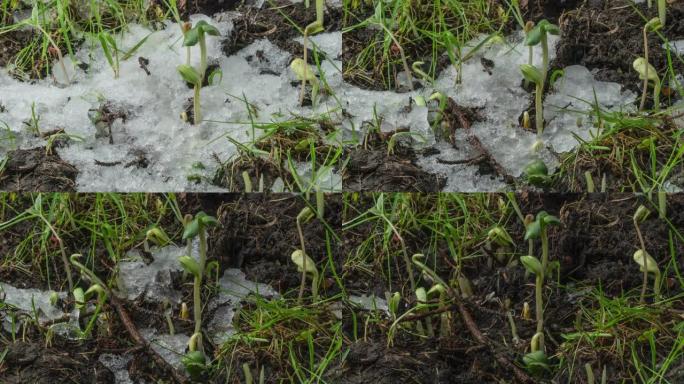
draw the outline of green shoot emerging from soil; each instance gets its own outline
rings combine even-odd
[[[306,89],[306,83],[309,79],[309,72],[310,70],[307,64],[308,62],[308,36],[319,33],[324,30],[324,0],[316,0],[316,20],[305,27],[303,41],[303,64],[300,68],[302,72],[300,75],[293,66],[294,62],[290,65],[302,82],[302,87],[299,100],[300,105],[303,105]],[[307,2],[307,8],[308,6],[308,0]],[[312,94],[312,100],[314,98]]]
[[[658,18],[653,18],[647,23],[645,25],[643,29],[644,53],[645,62],[648,64],[649,60],[648,32],[653,32],[657,31],[662,28],[663,24],[661,22]],[[648,65],[643,68],[644,72],[643,76],[639,76],[644,80],[643,87],[643,91],[639,109],[640,111],[644,109],[646,98],[648,86],[649,76],[649,67]]]
[[[81,255],[75,254],[70,257],[70,262],[78,269],[82,276],[88,279],[92,284],[86,292],[83,292],[82,288],[78,287],[73,290],[73,293],[76,300],[77,306],[80,310],[85,307],[85,303],[92,294],[97,293],[97,297],[98,297],[95,311],[87,325],[85,330],[81,331],[81,337],[86,338],[90,335],[100,312],[107,298],[108,294],[105,288],[106,286],[104,282],[95,275],[96,274],[79,261]]]
[[[543,19],[526,34],[525,44],[529,46],[534,46],[541,43],[542,51],[542,67],[541,71],[542,79],[542,83],[546,80],[549,64],[548,34],[559,35],[560,31],[559,27]]]
[[[656,298],[659,294],[660,272],[656,262],[645,249],[645,245],[639,224],[646,220],[650,213],[650,212],[645,206],[640,205],[633,216],[633,222],[640,244],[640,249],[634,253],[633,258],[640,268],[643,273],[643,279],[642,288],[640,296],[640,302],[644,303],[648,280],[648,274],[652,272],[655,276],[654,291]]]
[[[187,47],[194,46],[199,44],[200,50],[200,64],[199,73],[201,78],[204,78],[207,67],[207,58],[206,39],[205,35],[219,36],[220,34],[217,28],[202,20],[201,19],[193,28],[186,32],[184,38],[183,45]]]
[[[536,257],[529,255],[521,256],[520,260],[521,262],[527,270],[535,275],[535,300],[537,327],[536,332],[531,341],[531,352],[544,351],[544,339],[543,316],[543,301],[542,292],[544,280],[544,273],[542,265]]]
[[[201,115],[200,92],[202,85],[202,78],[199,73],[194,67],[184,64],[179,66],[176,68],[186,82],[193,84],[194,88],[193,107],[193,111],[194,115],[192,120],[194,124],[198,124],[201,120]]]
[[[537,140],[533,146],[533,150],[538,150],[543,144],[541,140],[541,136],[543,132],[544,125],[543,116],[543,105],[542,100],[544,85],[544,78],[542,72],[534,66],[527,64],[521,64],[520,69],[525,79],[530,82],[535,84],[535,116],[537,136]]]
[[[195,329],[190,344],[190,350],[203,352],[202,343],[201,327],[202,323],[201,311],[202,307],[201,298],[201,289],[203,276],[206,265],[207,247],[206,229],[210,227],[218,224],[217,220],[203,212],[199,212],[186,226],[182,235],[183,240],[192,239],[199,236],[199,263],[189,255],[180,257],[179,261],[186,272],[188,272],[194,276],[194,288],[193,292],[194,310]]]
[[[647,83],[652,80],[654,84],[654,92],[653,96],[654,102],[654,109],[657,113],[659,110],[660,102],[661,82],[659,77],[654,67],[643,57],[638,57],[633,63],[633,67],[635,71],[639,73],[639,77]]]
[[[306,253],[305,242],[302,227],[302,225],[308,222],[315,217],[315,213],[308,207],[304,207],[298,215],[296,219],[296,223],[300,242],[300,249],[292,253],[291,258],[293,262],[297,265],[298,269],[302,274],[300,288],[298,296],[298,301],[300,304],[303,297],[306,278],[306,274],[310,273],[314,276],[312,288],[312,292],[315,302],[317,294],[318,272],[314,263]]]

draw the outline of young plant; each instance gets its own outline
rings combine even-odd
[[[641,266],[641,270],[643,273],[643,282],[640,297],[640,302],[643,303],[645,299],[646,290],[648,282],[648,273],[658,269],[657,264],[653,261],[654,266],[650,266],[652,259],[645,249],[645,244],[640,229],[639,224],[645,221],[650,214],[650,211],[644,205],[640,205],[635,212],[633,216],[633,224],[639,240],[640,248],[634,255],[634,260]]]
[[[540,238],[542,247],[542,260],[541,262],[543,269],[544,276],[548,271],[549,246],[548,237],[548,226],[553,225],[560,225],[561,223],[557,217],[550,215],[546,211],[541,211],[536,215],[536,219],[526,228],[526,232],[524,238],[526,240]]]
[[[307,255],[303,251],[298,249],[294,251],[291,255],[291,260],[297,265],[298,271],[302,273],[302,288],[306,280],[306,275],[309,274],[312,276],[312,284],[311,288],[314,303],[317,299],[319,278],[319,273],[315,265],[315,262]],[[299,298],[299,302],[301,302],[301,295]],[[302,291],[300,287],[300,296]]]
[[[528,164],[524,169],[524,173],[528,183],[532,185],[540,187],[547,185],[550,181],[550,177],[548,173],[548,169],[545,163],[540,159],[535,159]]]
[[[302,87],[299,100],[300,105],[303,104],[305,95],[306,83],[309,79],[309,72],[310,70],[308,64],[308,36],[324,31],[324,0],[316,0],[316,20],[305,27],[303,41],[303,66],[301,66],[303,72],[300,78],[302,82]],[[314,98],[313,91],[312,93],[312,103]]]
[[[203,353],[201,329],[202,320],[201,313],[202,309],[201,300],[201,289],[203,276],[206,265],[207,249],[206,228],[217,225],[218,221],[214,217],[210,216],[203,212],[199,212],[185,227],[182,237],[183,240],[192,239],[198,236],[199,240],[199,263],[189,255],[181,256],[179,261],[184,270],[194,276],[193,296],[194,306],[194,314],[195,326],[192,341],[197,340],[193,343],[198,347],[196,349]]]
[[[524,30],[526,36],[526,38],[529,34],[533,29],[535,25],[534,21],[528,21],[524,26],[523,30]],[[532,66],[534,65],[533,60],[533,45],[528,45],[528,65]],[[529,80],[525,79],[525,86],[529,85]]]
[[[560,35],[560,28],[544,19],[542,19],[537,25],[530,29],[530,31],[526,34],[525,45],[532,46],[539,44],[541,44],[542,50],[542,67],[541,71],[542,83],[542,88],[547,76],[549,64],[548,34],[556,35]]]
[[[644,273],[644,276],[647,276],[649,272],[654,274],[654,284],[653,289],[655,297],[658,297],[660,293],[660,281],[661,273],[655,259],[643,249],[639,249],[633,254],[633,258],[636,263],[640,266],[640,270]],[[642,288],[642,292],[644,291],[648,280],[644,280],[644,284]]]
[[[640,57],[634,60],[633,65],[634,70],[638,72],[640,79],[644,80],[647,85],[649,81],[653,81],[654,85],[654,91],[653,95],[654,103],[654,110],[658,113],[660,106],[660,102],[661,82],[659,77],[654,67],[643,57]],[[643,89],[646,90],[648,86]]]
[[[666,0],[658,0],[658,8],[659,20],[663,27],[666,23]]]
[[[187,65],[183,64],[178,66],[177,69],[180,74],[184,80],[194,86],[193,109],[193,115],[192,124],[198,124],[202,118],[201,114],[200,93],[202,85],[202,78],[199,73],[194,67]]]
[[[302,225],[308,222],[315,217],[315,213],[307,206],[301,210],[296,219],[296,223],[300,242],[300,249],[301,253],[294,252],[292,255],[292,259],[298,267],[298,270],[302,273],[301,282],[298,298],[298,303],[301,303],[304,293],[306,274],[315,272],[316,277],[314,280],[317,289],[317,275],[318,273],[313,262],[308,263],[310,259],[307,254],[306,251]],[[317,294],[314,294],[314,302],[316,299]],[[310,266],[306,264],[313,264]]]
[[[315,74],[306,61],[296,57],[290,64],[290,68],[297,78],[298,80],[302,82],[299,104],[302,105],[304,101],[306,90],[306,85],[308,81],[312,84],[311,100],[314,106],[316,103],[317,96],[320,86],[319,81]]]
[[[440,329],[439,334],[440,338],[448,337],[451,336],[451,320],[449,311],[445,311],[440,314]],[[439,304],[439,308],[445,308],[446,306],[447,292],[445,287],[441,284],[434,284],[427,293],[429,297],[433,295],[438,295]]]
[[[544,352],[544,337],[543,302],[542,290],[544,282],[544,269],[542,264],[536,257],[529,255],[521,256],[520,260],[526,270],[535,275],[535,293],[536,315],[537,326],[535,335],[533,337],[531,343],[531,352],[541,351]]]
[[[108,295],[105,283],[95,275],[95,273],[84,265],[79,260],[81,254],[73,254],[70,258],[71,264],[75,266],[82,276],[89,280],[92,284],[84,294],[82,288],[78,287],[73,290],[73,294],[76,300],[77,306],[79,309],[85,306],[85,302],[94,294],[97,294],[97,303],[94,313],[85,329],[81,333],[81,337],[86,338],[90,335]]]
[[[643,30],[644,50],[644,56],[645,62],[649,62],[648,32],[654,32],[662,28],[663,24],[661,22],[658,18],[654,18],[647,22],[644,26]],[[649,77],[649,66],[644,66],[644,73],[642,77],[643,81],[644,79],[642,96],[639,109],[640,111],[644,109],[647,94]]]
[[[525,79],[535,84],[535,118],[537,135],[537,139],[533,146],[533,150],[536,151],[540,149],[543,144],[541,137],[544,128],[543,113],[543,106],[542,99],[544,87],[544,73],[534,66],[527,64],[521,64],[520,69]]]
[[[220,34],[217,28],[209,24],[206,21],[202,20],[184,34],[183,46],[190,47],[199,44],[200,50],[200,66],[198,72],[202,81],[204,80],[207,64],[206,35],[219,36]]]

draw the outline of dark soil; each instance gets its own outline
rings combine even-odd
[[[232,10],[245,1],[241,0],[186,0],[181,2],[185,4],[185,6],[181,8],[182,13],[181,15],[185,20],[190,15],[199,13],[211,16],[217,13]]]
[[[256,40],[264,38],[268,38],[272,43],[296,57],[303,57],[303,46],[292,39],[303,35],[292,23],[303,30],[307,25],[317,20],[313,6],[308,10],[300,4],[293,4],[287,0],[275,0],[272,5],[267,1],[262,9],[244,6],[237,9],[243,14],[234,21],[234,30],[231,37],[223,41],[223,51],[225,55],[229,56],[247,46]],[[325,32],[339,31],[341,29],[342,9],[327,7],[325,13]],[[309,48],[308,61],[312,66],[316,64],[313,51]],[[322,52],[318,52],[319,61],[326,57]]]
[[[472,283],[474,296],[466,301],[466,307],[482,332],[493,344],[484,346],[472,337],[457,312],[452,313],[454,337],[423,340],[400,331],[389,347],[386,332],[390,324],[383,320],[368,328],[364,338],[344,346],[350,350],[344,363],[334,362],[325,377],[327,381],[339,383],[395,382],[438,383],[492,383],[504,378],[512,382],[510,370],[495,362],[492,351],[503,353],[511,362],[519,362],[528,347],[527,342],[534,332],[535,322],[521,317],[523,302],[535,302],[530,279],[519,266],[508,266],[482,256],[464,263],[463,273]],[[561,342],[563,333],[574,332],[578,307],[593,304],[592,299],[581,293],[583,287],[600,287],[607,297],[617,297],[628,291],[637,291],[641,283],[641,274],[631,258],[639,244],[631,220],[638,204],[649,204],[634,195],[519,194],[517,198],[523,213],[535,213],[543,209],[560,218],[562,226],[550,228],[551,262],[560,262],[560,284],[578,288],[570,291],[557,287],[553,279],[547,283],[546,326],[553,340]],[[219,219],[220,225],[212,229],[209,238],[210,261],[217,260],[221,268],[238,267],[245,271],[249,279],[270,284],[284,295],[295,297],[300,275],[290,261],[290,253],[299,247],[295,216],[306,206],[303,198],[294,195],[180,194],[181,214],[203,210]],[[124,331],[115,313],[107,306],[104,310],[112,315],[111,333],[102,335],[94,341],[76,345],[55,337],[52,348],[44,348],[44,341],[12,343],[0,372],[8,383],[39,382],[69,383],[72,377],[84,377],[83,382],[113,383],[112,374],[96,361],[101,353],[122,353],[132,346]],[[374,229],[374,223],[369,222],[345,231],[340,230],[342,224],[373,205],[372,195],[362,195],[349,206],[344,205],[342,195],[326,195],[325,221],[341,239],[330,239],[335,267],[349,294],[374,293],[381,296],[389,283],[398,290],[405,284],[405,271],[393,271],[389,282],[373,264],[363,273],[348,270],[347,260]],[[684,254],[684,243],[676,240],[672,252],[668,246],[669,227],[653,213],[640,226],[648,252],[663,266],[673,252],[677,255]],[[594,367],[607,365],[611,383],[626,379],[615,355],[594,356],[579,350],[574,377],[584,378],[584,363],[591,362]],[[325,229],[319,220],[313,220],[303,226],[307,252],[318,263],[327,258]],[[137,303],[125,303],[137,325],[166,329],[161,308]],[[153,380],[162,374],[147,355],[138,349],[133,349],[134,358],[127,368],[134,379]],[[668,197],[668,218],[675,228],[684,228],[684,196],[672,195]],[[430,246],[428,230],[417,229],[405,234],[408,253],[422,252]],[[282,375],[282,366],[269,354],[247,354],[265,366],[269,383]],[[524,245],[522,224],[516,219],[505,224],[515,243]],[[513,343],[506,313],[510,308],[523,343]],[[438,256],[448,266],[449,250],[445,244],[438,244]],[[323,282],[322,295],[338,293],[335,282]],[[663,286],[665,296],[681,293],[674,282]],[[349,340],[353,340],[351,319],[345,315],[344,328]],[[548,341],[552,353],[570,359],[554,342]],[[556,376],[542,379],[566,383],[568,371]],[[14,227],[13,239],[30,227]],[[437,272],[445,279],[453,269],[445,267]],[[684,377],[672,373],[667,379],[679,383]],[[67,242],[75,244],[89,236],[75,236]],[[173,316],[179,330],[189,326]],[[2,254],[11,253],[11,244],[1,248]],[[361,325],[366,315],[359,311],[357,320]],[[477,254],[477,247],[463,250],[468,254]],[[183,292],[190,296],[190,287],[183,286]],[[678,270],[684,269],[684,259],[679,261]],[[412,305],[405,298],[402,308]],[[671,340],[660,346],[666,350]],[[511,308],[503,305],[510,300]],[[107,271],[97,271],[104,277]]]
[[[428,172],[416,165],[416,156],[410,148],[406,149],[404,153],[388,155],[386,148],[365,149],[359,148],[350,152],[348,165],[345,170],[343,183],[345,191],[412,192],[439,192],[446,184],[446,179],[437,175]]]
[[[15,56],[18,52],[28,44],[32,37],[31,31],[16,30],[16,31],[6,33],[0,35],[0,67],[5,67]]]
[[[656,6],[648,9],[646,3],[631,6],[629,1],[622,0],[600,1],[601,6],[596,8],[582,7],[567,13],[560,20],[562,39],[556,49],[557,53],[556,60],[551,63],[551,67],[562,68],[570,65],[579,64],[585,66],[591,70],[599,80],[617,82],[640,95],[643,83],[632,67],[632,63],[637,57],[644,56],[643,27],[647,20],[658,16]],[[684,3],[675,2],[667,7],[667,25],[659,32],[670,41],[684,38]],[[669,68],[666,50],[662,48],[663,40],[655,33],[648,33],[649,61],[656,69],[665,87],[669,82],[662,78]],[[675,74],[684,73],[684,61],[677,59],[673,54],[671,63]],[[660,100],[668,102],[667,94],[675,91],[668,88]]]
[[[7,152],[8,160],[0,176],[0,190],[5,190],[21,192],[50,192],[54,191],[61,192],[76,191],[76,184],[75,180],[78,174],[78,170],[70,164],[63,161],[54,148],[51,153],[47,155],[45,147],[39,147],[26,150],[20,149]]]

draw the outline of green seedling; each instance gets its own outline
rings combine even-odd
[[[144,248],[146,252],[150,252],[150,247],[149,243],[153,243],[155,245],[159,247],[163,247],[171,243],[171,241],[167,234],[160,228],[155,226],[149,229],[146,233],[145,239],[143,243]]]
[[[634,260],[640,264],[643,275],[643,279],[642,288],[640,296],[640,302],[644,303],[648,280],[648,273],[652,271],[653,267],[649,264],[652,259],[648,254],[645,248],[645,244],[640,229],[639,224],[645,221],[650,214],[650,210],[643,205],[640,205],[635,212],[633,216],[633,224],[639,240],[641,253],[637,261],[637,253],[634,254]],[[655,265],[655,269],[657,269],[657,265]]]
[[[194,67],[187,65],[183,64],[178,66],[177,69],[180,74],[184,80],[194,86],[193,109],[193,113],[194,113],[192,121],[194,124],[198,124],[202,118],[201,114],[200,91],[202,87],[202,78],[200,74]]]
[[[306,280],[306,275],[309,274],[312,276],[312,294],[314,302],[317,300],[318,290],[319,277],[319,273],[317,269],[313,260],[301,250],[295,250],[291,255],[291,260],[297,265],[298,271],[302,273],[302,285],[303,287]]]
[[[79,261],[81,254],[73,254],[70,258],[71,264],[75,266],[82,276],[89,280],[92,284],[87,291],[83,292],[82,288],[78,287],[73,290],[73,294],[76,300],[76,304],[79,309],[84,307],[85,303],[93,294],[97,294],[97,302],[95,311],[84,331],[81,332],[81,337],[86,338],[90,335],[108,295],[105,283],[100,279],[95,274],[92,270],[88,268]]]
[[[542,291],[544,280],[544,270],[541,262],[536,257],[529,255],[521,256],[520,260],[527,271],[535,275],[535,293],[536,315],[537,326],[535,334],[531,342],[531,351],[533,352],[545,350],[544,345],[544,335],[543,302]]]
[[[654,108],[657,113],[659,111],[660,103],[661,82],[659,77],[654,67],[643,57],[640,57],[634,60],[633,65],[634,70],[638,72],[640,79],[644,80],[647,85],[649,81],[653,81],[654,85],[654,91],[653,95],[654,103]]]
[[[513,245],[513,241],[507,231],[502,227],[497,225],[493,228],[489,230],[487,236],[487,240],[491,246],[491,244],[496,245],[495,254],[496,259],[500,263],[506,262],[505,258],[510,246]]]
[[[543,371],[550,371],[549,361],[546,355],[543,351],[538,350],[538,351],[528,353],[523,357],[523,361],[525,369],[535,376],[541,375]]]
[[[647,22],[644,26],[643,30],[644,50],[644,56],[645,62],[649,62],[648,32],[653,32],[657,31],[664,26],[658,18],[654,18]],[[644,66],[644,73],[642,79],[644,80],[643,85],[643,89],[642,96],[639,110],[644,110],[648,87],[649,75],[650,66]]]
[[[540,159],[535,159],[526,166],[524,170],[524,173],[528,183],[532,185],[540,187],[548,184],[550,180],[550,177],[548,173],[548,169],[545,163]]]
[[[530,29],[530,31],[526,34],[525,45],[532,46],[539,44],[541,44],[542,50],[542,67],[541,72],[542,82],[542,89],[547,75],[549,64],[548,34],[556,35],[560,35],[560,28],[544,19],[542,19],[537,25]]]
[[[184,46],[189,47],[199,44],[200,50],[200,66],[198,72],[203,82],[207,66],[206,35],[219,36],[220,34],[217,28],[209,24],[205,21],[201,20],[192,28],[185,33],[183,43]]]
[[[440,338],[448,337],[451,336],[451,323],[450,312],[446,311],[440,314],[440,329],[439,334]],[[429,297],[433,295],[437,295],[439,302],[439,307],[442,308],[446,307],[447,291],[443,285],[439,284],[434,284],[427,293]]]
[[[103,31],[98,34],[98,39],[103,50],[106,59],[112,69],[114,73],[114,78],[118,80],[119,74],[119,50],[117,46],[116,42],[112,35],[105,31]]]
[[[190,30],[192,29],[192,23],[190,22],[184,22],[182,23],[181,24],[181,30],[185,40],[185,37]],[[186,62],[185,64],[189,66],[191,65],[191,48],[190,46],[186,46]]]
[[[544,275],[548,272],[549,245],[548,236],[548,226],[553,225],[560,225],[561,223],[557,217],[550,215],[544,211],[540,211],[536,216],[535,221],[531,223],[526,229],[524,239],[526,240],[540,238],[542,246],[542,264]]]
[[[427,293],[424,287],[418,287],[415,292],[416,300],[416,304],[415,311],[419,313],[423,311],[427,306]],[[434,331],[430,319],[428,318],[426,321],[426,329],[424,328],[421,320],[416,320],[416,329],[420,335],[425,336],[434,337]]]
[[[528,36],[530,32],[531,32],[535,25],[534,21],[528,21],[525,25],[523,29],[525,33],[526,36]],[[533,60],[533,45],[528,45],[528,65],[532,66],[534,65]],[[525,79],[525,86],[529,85],[529,80]]]
[[[666,25],[666,0],[658,0],[658,8],[659,20],[663,27],[664,26]]]
[[[178,259],[184,270],[194,276],[193,296],[194,306],[194,314],[195,326],[193,336],[196,341],[197,349],[203,352],[201,330],[202,320],[201,309],[202,311],[201,294],[201,289],[204,272],[206,267],[207,247],[206,231],[208,227],[214,226],[219,223],[214,217],[210,216],[203,212],[198,212],[190,222],[186,224],[182,237],[183,241],[197,237],[199,238],[199,263],[189,255],[182,256]]]
[[[317,95],[319,91],[320,86],[319,81],[314,72],[306,62],[300,58],[296,58],[290,63],[290,68],[297,78],[298,80],[302,82],[302,88],[299,101],[300,105],[303,104],[304,99],[306,90],[306,86],[307,82],[311,82],[312,86],[312,90],[311,94],[312,104],[316,106]]]
[[[661,273],[657,264],[654,258],[644,250],[640,249],[635,252],[633,256],[634,261],[640,266],[640,269],[644,274],[646,276],[650,273],[654,274],[654,286],[653,288],[655,296],[658,297],[660,293],[660,279]]]
[[[390,297],[390,293],[386,291],[386,298],[388,305],[388,309],[394,321],[398,318],[399,305],[401,301],[401,296],[400,292],[394,292]]]
[[[199,381],[203,373],[207,368],[206,363],[206,359],[205,355],[201,351],[197,350],[190,351],[181,358],[181,362],[190,376],[194,381]]]
[[[305,27],[303,39],[303,58],[301,68],[302,73],[298,75],[299,80],[302,81],[302,89],[300,93],[299,103],[302,105],[305,97],[306,82],[310,79],[309,74],[310,70],[307,64],[308,62],[308,44],[309,36],[324,31],[324,0],[316,0],[316,21],[313,22]],[[312,102],[314,98],[312,91]]]
[[[534,66],[527,64],[521,64],[520,69],[525,79],[535,84],[535,118],[537,135],[537,139],[533,146],[533,150],[537,151],[543,144],[541,137],[544,128],[543,111],[543,104],[542,100],[544,85],[544,76],[542,72]],[[528,116],[528,122],[529,120],[529,114]]]
[[[310,271],[315,270],[315,266],[312,261],[313,269],[307,265],[309,260],[311,260],[306,253],[305,242],[302,227],[302,225],[308,222],[315,217],[315,213],[307,206],[301,210],[296,219],[296,223],[300,242],[300,247],[301,255],[297,254],[297,260],[301,262],[301,265],[295,261],[295,255],[296,251],[292,255],[292,259],[298,266],[299,271],[302,273],[301,282],[298,298],[300,304],[303,297],[305,285],[306,275],[308,273],[313,273]],[[316,299],[316,295],[314,293],[314,300]]]

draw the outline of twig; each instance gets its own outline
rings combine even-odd
[[[170,373],[176,383],[183,384],[189,384],[189,380],[178,371],[171,366],[153,349],[151,348],[150,344],[139,332],[137,328],[134,324],[130,316],[119,299],[109,292],[110,301],[115,308],[121,320],[132,339],[142,348],[146,350],[158,366],[169,373]]]

